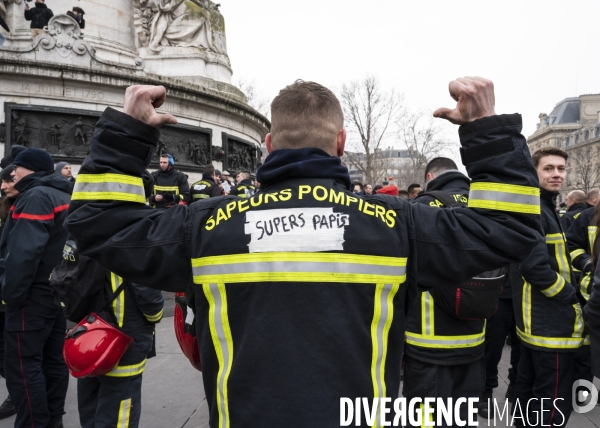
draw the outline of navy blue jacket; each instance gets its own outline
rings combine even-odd
[[[72,184],[52,171],[51,173],[37,172],[21,179],[14,187],[21,193],[12,208],[0,240],[0,255],[3,265],[2,295],[5,302],[9,305],[17,307],[25,305],[28,299],[50,307],[54,306],[54,297],[48,280],[53,269],[62,260],[62,251],[68,235],[63,224],[65,220],[70,200]]]

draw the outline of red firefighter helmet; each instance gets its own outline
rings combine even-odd
[[[64,358],[70,374],[76,378],[95,377],[103,375],[111,371],[118,363],[133,341],[131,337],[123,333],[92,312],[83,320],[67,333],[63,349]]]
[[[176,303],[174,311],[174,325],[176,337],[182,351],[194,368],[202,372],[201,360],[198,341],[196,337],[185,331],[185,315],[181,306],[182,300],[181,298],[185,299],[185,293],[176,293]]]

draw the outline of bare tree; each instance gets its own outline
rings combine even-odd
[[[249,80],[244,77],[240,77],[234,81],[234,85],[238,87],[247,97],[247,103],[256,110],[263,115],[268,118],[270,118],[270,101],[266,98],[260,95],[259,91],[254,80]]]
[[[391,134],[391,125],[401,109],[403,97],[393,90],[384,90],[376,77],[368,76],[361,80],[343,84],[340,96],[346,122],[346,126],[349,132],[348,147],[345,157],[348,164],[361,172],[367,182],[373,184],[382,180],[385,176],[390,160],[386,154],[384,142]]]
[[[567,184],[571,187],[582,190],[586,193],[600,184],[600,164],[598,159],[594,154],[592,148],[590,146],[574,150],[569,155],[569,179]]]
[[[409,161],[404,167],[400,178],[402,183],[407,186],[414,182],[419,183],[423,180],[425,167],[430,160],[441,155],[444,151],[450,147],[451,142],[444,137],[444,126],[440,121],[434,118],[430,112],[420,111],[412,113],[404,109],[396,120],[398,132],[398,137],[402,145],[406,148]]]

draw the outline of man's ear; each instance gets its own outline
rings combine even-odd
[[[265,138],[265,143],[267,150],[267,151],[269,154],[273,151],[271,134],[269,133],[268,133]]]
[[[341,158],[344,154],[345,145],[346,139],[347,134],[345,129],[343,129],[338,132],[336,139],[336,146],[337,156]]]
[[[426,180],[428,182],[434,179],[436,177],[433,174],[429,173],[427,173]]]

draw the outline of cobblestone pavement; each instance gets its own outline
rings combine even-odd
[[[169,317],[164,319],[157,327],[157,357],[148,360],[143,379],[141,428],[208,428],[208,410],[202,385],[202,375],[192,367],[180,350],[173,331],[173,318]],[[66,428],[80,428],[76,400],[76,381],[71,377],[66,403],[66,414],[63,420]],[[600,407],[598,407],[583,416],[573,412],[567,428],[600,428]],[[500,366],[500,387],[493,392],[496,398],[504,397],[508,381],[507,377],[509,348],[506,347]],[[14,416],[0,421],[0,428],[8,428],[14,425]],[[4,400],[7,394],[4,382],[0,382],[0,402]],[[480,419],[480,426],[494,426],[493,421],[484,421]],[[600,381],[595,378],[595,383],[600,391]],[[508,425],[497,422],[498,427],[508,427]]]

